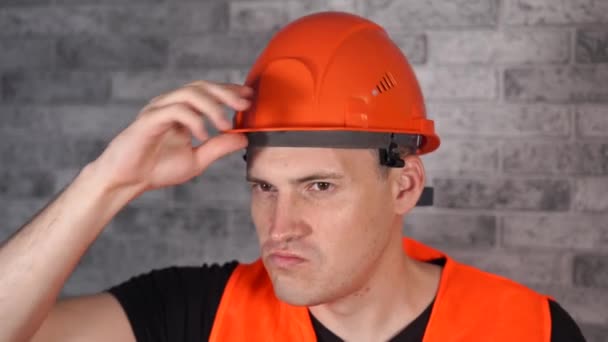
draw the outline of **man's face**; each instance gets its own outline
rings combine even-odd
[[[370,275],[389,240],[396,220],[389,181],[380,176],[377,158],[367,150],[315,148],[285,148],[273,147],[257,149],[249,155],[248,178],[252,185],[251,211],[261,247],[261,256],[273,283],[275,292],[279,298],[291,304],[312,306],[334,300],[356,291]]]

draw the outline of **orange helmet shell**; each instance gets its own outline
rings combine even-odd
[[[252,105],[248,110],[237,112],[234,119],[234,129],[226,132],[303,131],[359,131],[422,135],[422,140],[418,153],[427,153],[436,149],[440,143],[432,120],[427,119],[423,99],[418,82],[408,61],[383,28],[368,20],[352,14],[333,12],[324,12],[303,17],[286,26],[273,37],[248,74],[245,84],[254,88],[255,93]]]

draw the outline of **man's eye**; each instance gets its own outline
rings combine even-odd
[[[327,191],[331,189],[332,185],[331,183],[325,182],[316,182],[312,184],[311,189],[315,191]]]
[[[273,189],[271,185],[267,183],[253,183],[252,186],[254,190],[258,190],[264,192],[269,192]]]

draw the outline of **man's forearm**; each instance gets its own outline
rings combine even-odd
[[[110,190],[104,187],[103,175],[97,174],[94,165],[90,164],[84,168],[71,184],[52,202],[0,247],[0,341],[19,341],[28,339],[38,328],[52,307],[63,285],[87,249],[115,214],[136,195],[126,190]]]

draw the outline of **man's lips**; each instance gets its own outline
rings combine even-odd
[[[272,265],[281,268],[290,268],[303,263],[307,260],[296,254],[290,252],[284,251],[276,251],[268,254],[267,258]]]

